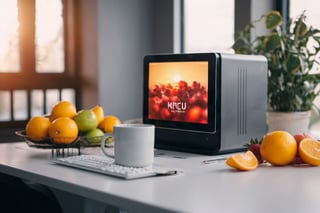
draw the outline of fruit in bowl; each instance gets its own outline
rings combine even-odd
[[[26,133],[26,136],[31,140],[35,142],[40,142],[47,139],[49,136],[49,128],[51,125],[49,118],[42,116],[33,116],[28,122],[25,129]]]
[[[78,145],[85,146],[99,145],[103,135],[108,132],[108,133],[113,132],[113,126],[122,123],[116,115],[109,115],[105,116],[103,107],[98,104],[89,109],[82,109],[77,112],[75,105],[68,101],[61,100],[57,102],[53,107],[50,113],[45,115],[38,115],[31,118],[28,122],[24,130],[16,131],[16,135],[24,139],[29,146],[34,147],[41,148],[64,147],[68,146],[69,147]],[[106,138],[106,144],[113,142],[113,138]]]
[[[102,106],[98,104],[99,105],[97,105],[90,109],[95,113],[95,114],[98,120],[98,125],[104,118],[104,110]]]
[[[76,123],[80,132],[87,132],[94,129],[98,126],[98,119],[95,113],[91,110],[87,109],[82,109],[84,110],[80,110],[74,118],[74,120]]]
[[[56,103],[51,110],[50,117],[51,122],[57,118],[62,117],[66,117],[73,118],[76,116],[77,112],[76,106],[72,103],[68,101],[63,100]]]
[[[93,129],[87,132],[84,136],[85,140],[90,144],[100,144],[102,138],[104,134],[104,133],[101,129],[97,128]]]
[[[113,127],[118,124],[121,124],[121,120],[116,116],[112,115],[108,115],[106,116],[105,116],[103,120],[100,123],[98,127],[99,128],[102,130],[104,131],[102,132],[108,133],[113,132]]]
[[[59,117],[53,121],[49,128],[49,136],[53,141],[54,143],[61,144],[70,144],[74,142],[78,137],[78,127],[75,121],[68,117]]]

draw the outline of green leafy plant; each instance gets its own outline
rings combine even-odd
[[[320,81],[320,74],[312,73],[311,69],[315,64],[319,64],[316,57],[319,57],[320,45],[320,30],[306,24],[306,16],[304,12],[295,19],[289,19],[286,26],[283,26],[283,18],[278,11],[271,11],[265,14],[258,20],[251,22],[241,31],[235,34],[235,41],[233,48],[237,54],[250,54],[263,55],[267,58],[268,64],[268,103],[272,111],[284,112],[307,111],[311,109],[315,98],[320,92],[315,90],[316,87]],[[264,26],[268,33],[264,35],[253,38],[250,36],[256,32],[257,25],[264,20]]]

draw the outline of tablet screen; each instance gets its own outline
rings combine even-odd
[[[190,61],[186,62],[153,62],[149,64],[148,104],[148,118],[154,120],[168,120],[178,122],[198,123],[203,124],[208,124],[208,61]]]
[[[162,55],[146,56],[144,62],[144,103],[143,118],[145,123],[152,123],[159,127],[213,132],[215,128],[216,102],[217,85],[216,82],[216,59],[214,54],[180,54],[176,55]]]

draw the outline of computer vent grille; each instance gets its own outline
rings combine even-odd
[[[237,90],[238,88],[237,95],[237,134],[239,135],[243,135],[247,133],[247,86],[247,70],[243,69],[239,69],[238,72],[238,81]]]

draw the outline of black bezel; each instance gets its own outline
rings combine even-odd
[[[210,132],[212,133],[216,131],[216,116],[217,94],[217,62],[216,64],[217,57],[215,53],[198,53],[194,54],[180,54],[158,55],[149,55],[144,57],[143,92],[143,122],[145,123],[154,124],[156,127],[192,131]],[[148,107],[149,74],[149,64],[155,62],[191,62],[193,61],[208,61],[208,120],[208,124],[204,124],[184,122],[167,120],[156,120],[148,118]]]

